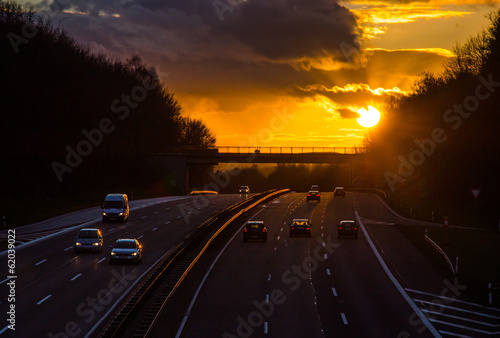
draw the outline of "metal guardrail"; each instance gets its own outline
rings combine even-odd
[[[280,147],[272,146],[268,147],[260,146],[218,146],[213,148],[218,150],[219,153],[247,153],[276,154],[366,154],[366,147]]]
[[[454,276],[455,275],[456,275],[458,271],[458,260],[457,263],[457,267],[454,267],[451,261],[442,248],[437,244],[426,234],[424,236],[427,242],[431,244],[443,257],[446,261]]]

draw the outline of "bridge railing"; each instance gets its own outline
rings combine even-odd
[[[275,154],[362,154],[366,153],[366,147],[281,147],[273,146],[275,147],[253,146],[217,146],[216,149],[218,149],[219,153],[245,153],[243,154],[250,153]]]

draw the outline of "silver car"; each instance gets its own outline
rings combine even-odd
[[[141,261],[142,257],[142,246],[137,239],[119,239],[115,242],[114,246],[110,246],[111,250],[110,257],[110,263],[121,262],[133,262],[137,263]]]
[[[80,231],[76,239],[74,246],[74,252],[77,253],[81,251],[94,251],[98,253],[102,252],[103,242],[103,237],[101,232],[99,229],[89,228],[84,228],[80,230]]]

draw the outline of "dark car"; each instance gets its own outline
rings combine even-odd
[[[257,239],[262,240],[267,243],[267,228],[264,223],[263,221],[249,221],[245,224],[243,232],[243,241],[246,242],[250,239]]]
[[[249,194],[249,187],[247,186],[240,186],[239,190],[239,194]]]
[[[338,238],[341,238],[341,236],[353,236],[358,239],[358,227],[355,222],[356,221],[350,220],[344,220],[339,223],[338,228]]]
[[[121,262],[133,262],[137,263],[141,261],[142,257],[142,246],[137,239],[118,239],[112,247],[110,245],[111,250],[110,257],[110,263]]]
[[[290,225],[290,234],[289,232],[290,237],[294,236],[295,235],[306,235],[311,238],[311,228],[312,224],[310,223],[308,219],[293,219]]]
[[[316,185],[312,185],[310,189],[310,190],[319,191],[319,185],[314,184]]]
[[[320,195],[319,191],[309,191],[307,197],[307,202],[309,202],[311,200],[317,200],[319,203],[320,199]]]
[[[74,252],[77,253],[81,251],[94,251],[98,253],[102,252],[103,240],[102,232],[98,229],[90,228],[85,228],[81,229],[76,239],[74,247]]]
[[[345,191],[343,187],[336,187],[334,191],[334,197],[341,196],[341,197],[345,197]]]

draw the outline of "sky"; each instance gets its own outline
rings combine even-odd
[[[421,72],[440,73],[447,58],[451,57],[453,47],[488,26],[487,14],[500,8],[500,1],[484,0],[345,0],[46,0],[29,2],[38,11],[71,34],[77,42],[88,47],[97,54],[103,53],[112,59],[124,60],[138,54],[149,66],[155,67],[165,87],[174,94],[185,116],[200,119],[216,134],[218,146],[345,147],[362,146],[365,135],[373,128],[362,127],[357,121],[359,109],[371,106],[377,108],[384,119],[384,107],[391,98],[407,94]]]

